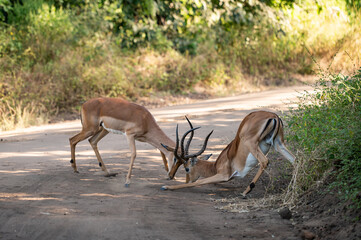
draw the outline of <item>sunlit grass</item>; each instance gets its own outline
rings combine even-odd
[[[16,102],[15,100],[9,101],[11,100],[3,100],[0,106],[0,114],[1,130],[9,130],[17,128],[23,128],[28,127],[34,125],[38,125],[46,123],[48,119],[46,114],[42,113],[42,109],[33,102],[28,104],[23,104],[22,101]]]
[[[313,70],[316,72],[325,71],[330,71],[345,74],[351,74],[361,64],[361,46],[360,42],[361,22],[360,14],[356,14],[356,17],[350,17],[347,13],[344,2],[336,1],[322,0],[317,1],[318,5],[313,1],[303,1],[293,9],[289,9],[286,13],[293,33],[303,37],[301,39],[302,41],[297,44],[303,45],[309,51],[310,57],[314,58],[316,63]]]

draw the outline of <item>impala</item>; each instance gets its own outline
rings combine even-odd
[[[189,142],[184,149],[184,140],[181,144],[181,155],[178,154],[179,140],[177,136],[176,143],[176,148],[166,146],[169,151],[173,151],[177,161],[172,167],[170,171],[170,178],[172,178],[181,164],[185,166],[188,176],[186,180],[186,184],[167,186],[162,187],[163,190],[170,189],[177,189],[202,185],[212,183],[226,182],[236,177],[243,178],[254,167],[259,163],[260,167],[251,183],[242,194],[244,197],[254,188],[257,181],[267,166],[269,162],[266,156],[272,146],[287,159],[292,163],[295,159],[294,155],[284,146],[283,123],[279,116],[274,113],[263,111],[259,111],[251,113],[244,118],[239,127],[236,136],[220,154],[215,162],[209,162],[198,158],[199,152],[188,156]],[[196,129],[192,129],[185,133],[182,139],[184,139],[189,132],[192,132]],[[205,147],[208,140],[207,137],[204,142]],[[197,181],[201,176],[203,178]]]
[[[145,107],[132,103],[120,98],[95,98],[83,103],[81,110],[81,118],[82,128],[81,132],[70,138],[71,156],[70,161],[75,173],[78,173],[75,158],[75,148],[77,143],[88,138],[91,145],[96,155],[99,165],[106,174],[105,176],[114,176],[114,173],[109,173],[98,151],[97,143],[110,132],[118,134],[124,134],[127,138],[131,154],[130,163],[125,185],[127,187],[129,186],[133,164],[136,157],[136,151],[135,140],[148,143],[160,150],[165,169],[168,173],[168,163],[172,167],[174,155],[173,152],[167,151],[160,143],[174,147],[176,145],[160,128],[152,115]]]

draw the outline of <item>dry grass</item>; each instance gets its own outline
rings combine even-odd
[[[338,1],[321,1],[317,1],[323,9],[318,14],[318,9],[313,1],[296,8],[289,10],[288,14],[293,31],[305,35],[304,40],[302,44],[308,49],[311,55],[317,62],[314,71],[325,71],[338,72],[344,74],[352,74],[356,66],[360,66],[361,60],[361,45],[360,39],[361,35],[360,14],[358,14],[356,18],[352,19],[347,15],[346,11]]]
[[[319,149],[315,149],[310,156],[301,151],[297,151],[295,155],[297,160],[295,162],[293,166],[293,170],[292,177],[287,189],[282,198],[283,199],[283,203],[289,205],[294,206],[298,201],[300,195],[304,193],[304,189],[308,188],[312,188],[309,184],[317,184],[322,181],[320,180],[316,182],[310,178],[309,169],[306,165],[313,164],[309,161],[314,161],[323,160],[319,158]]]
[[[14,101],[8,101],[4,100],[2,105],[0,107],[0,121],[2,124],[0,130],[4,131],[19,128],[23,128],[28,127],[34,125],[38,125],[46,123],[48,118],[45,114],[41,114],[41,106],[37,106],[35,102],[32,102],[28,104],[23,104],[20,100],[19,104]]]
[[[229,212],[240,213],[250,212],[255,210],[266,209],[272,209],[276,207],[274,206],[280,206],[282,202],[282,195],[280,194],[277,194],[273,195],[267,195],[262,198],[249,198],[244,199],[243,197],[227,198],[218,199],[210,198],[210,200],[217,204],[216,205],[215,208],[221,210]]]

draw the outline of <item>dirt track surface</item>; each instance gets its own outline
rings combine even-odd
[[[269,211],[265,209],[234,213],[226,212],[216,208],[216,203],[211,200],[238,196],[250,182],[248,178],[236,184],[231,182],[173,191],[161,191],[161,186],[167,184],[178,184],[184,181],[185,172],[182,168],[177,172],[176,180],[168,181],[159,152],[148,144],[137,142],[137,157],[134,165],[131,184],[129,188],[124,187],[130,156],[128,145],[124,136],[110,134],[97,144],[108,170],[119,173],[116,177],[108,178],[104,177],[88,140],[77,144],[76,153],[79,174],[74,173],[69,162],[70,156],[69,138],[81,130],[80,120],[62,123],[0,133],[0,239],[183,239],[299,239],[299,235],[291,221],[281,219],[275,208]],[[259,109],[278,111],[285,108],[285,103],[296,96],[304,87],[283,89],[228,98],[209,100],[187,105],[181,105],[151,110],[161,127],[171,138],[175,140],[175,127],[178,122],[182,133],[188,128],[183,116],[187,114],[194,126],[202,126],[195,135],[191,148],[195,150],[199,148],[208,131],[215,130],[208,145],[206,153],[213,153],[211,160],[215,160],[219,153],[234,137],[240,122],[249,112]],[[264,191],[261,180],[248,199],[263,197]]]

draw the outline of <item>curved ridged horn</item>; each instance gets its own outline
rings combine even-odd
[[[174,151],[174,155],[177,159],[181,159],[178,154],[179,141],[178,130],[178,125],[177,123],[176,130],[176,145]]]
[[[207,144],[208,140],[210,136],[213,133],[213,129],[207,136],[202,147],[199,152],[195,153],[196,154],[186,155],[185,158],[187,159],[199,156],[200,155],[205,151]]]
[[[194,131],[195,130],[200,128],[201,127],[194,128],[187,131],[183,136],[181,140],[181,156],[178,155],[179,143],[179,133],[178,129],[179,127],[177,123],[176,132],[176,145],[174,151],[174,155],[175,157],[183,162],[186,160],[184,152],[184,142],[185,138],[189,133]]]
[[[190,154],[188,153],[189,151],[189,147],[194,135],[194,131],[192,131],[190,136],[187,142],[187,144],[185,148],[185,155],[186,155]],[[188,120],[187,116],[185,116],[186,119],[189,124],[191,130],[192,128],[193,130],[193,126],[189,119]]]
[[[201,127],[195,127],[197,128],[193,128],[187,131],[183,136],[181,140],[181,158],[185,160],[188,160],[188,158],[184,157],[187,155],[189,146],[187,142],[187,145],[185,149],[184,148],[184,141],[186,137],[189,133],[193,133],[191,135],[195,134],[194,133],[194,130],[196,130],[200,128]],[[188,149],[187,147],[188,145]]]

